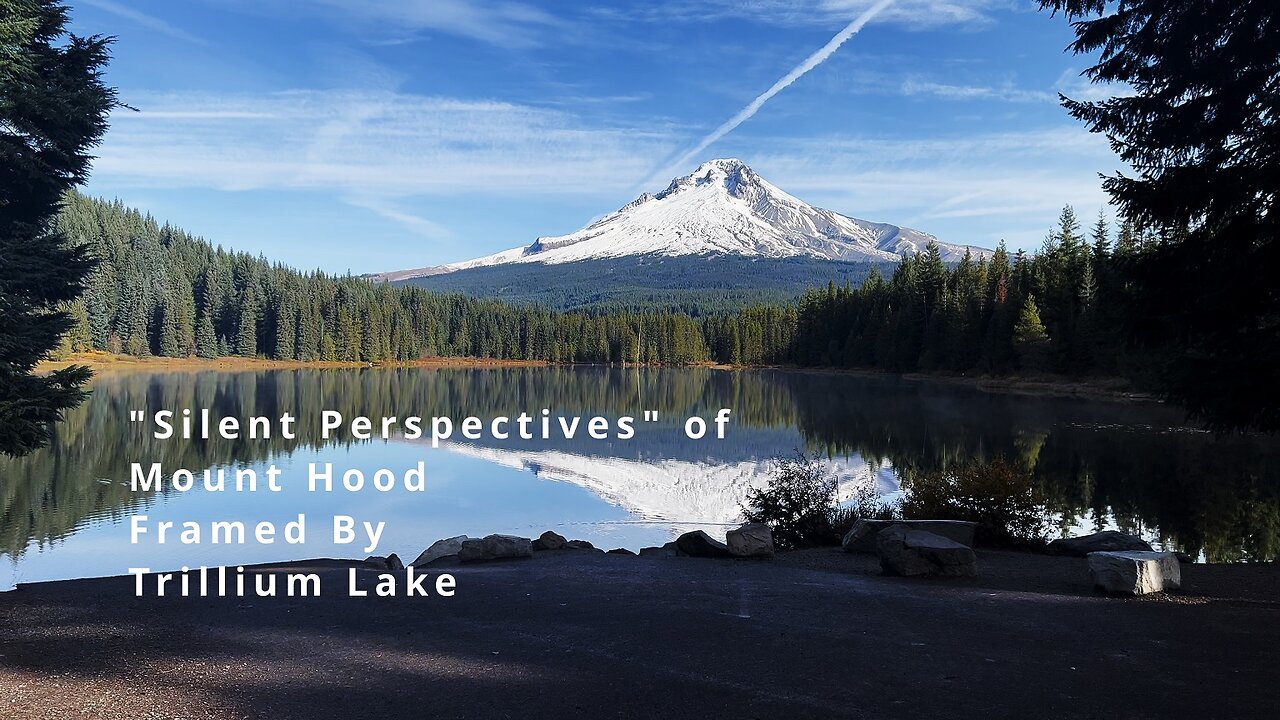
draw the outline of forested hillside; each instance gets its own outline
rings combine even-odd
[[[1145,254],[1176,238],[1122,225],[1114,238],[1106,221],[1100,218],[1086,237],[1071,207],[1063,210],[1056,228],[1036,255],[1009,254],[1002,245],[988,263],[967,258],[948,268],[933,249],[901,263],[887,280],[876,272],[858,288],[830,286],[803,296],[792,359],[801,364],[875,367],[896,372],[929,371],[1054,372],[1078,375],[1127,375],[1138,378],[1158,371],[1158,350],[1147,349],[1139,357],[1129,341],[1137,321],[1130,267]]]
[[[377,286],[364,279],[298,271],[255,256],[225,251],[126,207],[71,194],[57,222],[71,240],[87,244],[101,263],[90,277],[86,293],[69,308],[77,323],[63,343],[63,352],[96,349],[119,353],[179,357],[247,356],[308,361],[404,361],[433,356],[468,356],[505,359],[538,359],[556,362],[653,362],[683,364],[704,361],[712,356],[707,341],[725,342],[746,336],[759,343],[749,356],[756,361],[777,360],[791,338],[779,333],[794,326],[794,310],[759,310],[738,318],[699,322],[686,315],[662,313],[565,314],[544,309],[435,293],[421,288]],[[738,328],[738,323],[759,317],[771,327]]]
[[[77,325],[64,343],[63,352],[96,349],[138,355],[218,357],[230,355],[279,359],[379,362],[450,356],[580,362],[795,364],[879,368],[891,371],[1059,372],[1080,375],[1138,373],[1124,342],[1131,321],[1125,267],[1163,239],[1122,225],[1114,241],[1101,218],[1087,238],[1070,208],[1063,211],[1058,228],[1035,256],[999,250],[990,261],[967,258],[949,267],[934,249],[902,261],[887,278],[874,268],[860,286],[832,284],[806,292],[798,303],[760,305],[703,315],[638,308],[568,312],[435,292],[420,287],[379,285],[362,278],[301,272],[248,254],[227,252],[121,205],[72,194],[58,222],[69,237],[89,245],[101,262],[84,296],[70,308]]]
[[[692,257],[636,256],[552,264],[530,263],[486,266],[393,282],[398,285],[414,285],[443,293],[456,293],[514,303],[536,304],[564,311],[669,312],[701,316],[734,312],[747,305],[792,305],[807,288],[830,283],[860,285],[874,267],[891,271],[894,263],[840,262],[803,257],[767,258],[721,255]]]

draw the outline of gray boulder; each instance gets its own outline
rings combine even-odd
[[[844,552],[878,552],[877,537],[880,532],[892,526],[898,525],[938,535],[967,547],[972,547],[976,526],[975,522],[945,520],[882,520],[858,519],[841,541]]]
[[[726,544],[731,554],[737,557],[769,558],[774,556],[775,550],[771,530],[767,525],[760,523],[749,523],[728,532],[726,536]]]
[[[593,544],[588,541],[582,540],[568,540],[563,548],[573,550],[596,550]]]
[[[639,552],[639,556],[674,557],[679,554],[674,542],[659,547],[648,547],[642,548]]]
[[[685,555],[696,557],[723,558],[733,557],[727,545],[713,539],[703,531],[699,530],[685,533],[677,538],[676,543],[678,550]]]
[[[517,536],[495,534],[484,537],[485,550],[495,558],[520,558],[532,556],[532,545],[530,539]]]
[[[1150,552],[1153,548],[1146,542],[1136,536],[1116,531],[1107,530],[1079,537],[1058,539],[1049,543],[1047,547],[1048,554],[1077,557],[1085,557],[1094,552],[1123,551],[1137,551]]]
[[[442,558],[458,555],[464,542],[472,539],[465,535],[461,535],[450,538],[438,540],[428,548],[411,564],[415,567],[422,567]]]
[[[953,540],[933,533],[903,525],[894,525],[879,532],[877,536],[877,550],[883,572],[888,575],[912,576],[933,575],[952,577],[977,575],[976,556],[971,548]]]
[[[462,562],[474,562],[513,558],[522,558],[533,557],[532,543],[530,539],[516,536],[493,534],[479,540],[469,539],[463,542],[457,558]]]
[[[388,556],[370,556],[365,559],[365,563],[377,566],[377,569],[383,569],[395,572],[403,571],[405,567],[397,554],[393,553]]]
[[[1103,551],[1091,553],[1087,556],[1090,575],[1096,588],[1106,593],[1136,595],[1180,589],[1180,565],[1175,553],[1146,551]]]
[[[492,559],[485,552],[483,539],[472,538],[463,541],[457,557],[460,562],[476,562]]]
[[[611,550],[607,551],[607,554],[634,556],[637,554],[629,549],[623,548],[616,548]]]
[[[532,547],[534,551],[548,551],[564,549],[567,542],[564,537],[552,531],[548,530],[532,541]]]

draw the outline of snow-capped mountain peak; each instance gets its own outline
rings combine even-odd
[[[648,255],[667,257],[729,255],[774,259],[802,257],[836,261],[897,261],[901,256],[923,251],[931,241],[937,243],[945,261],[959,260],[968,248],[977,258],[990,251],[940,242],[931,235],[890,224],[864,221],[810,205],[764,180],[741,160],[729,158],[707,161],[687,176],[677,177],[660,194],[644,194],[579,231],[567,235],[538,237],[532,244],[472,260],[421,270],[383,275],[384,280],[400,280],[480,267],[518,263],[554,264]]]

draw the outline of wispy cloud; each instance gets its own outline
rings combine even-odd
[[[210,45],[207,40],[187,32],[156,16],[145,13],[110,0],[81,0],[84,4],[122,18],[134,24],[192,44],[201,45]]]
[[[1037,245],[1062,206],[1070,203],[1087,215],[1108,201],[1096,173],[1117,169],[1120,165],[1104,139],[1072,124],[1048,129],[927,139],[867,137],[782,138],[757,144],[768,150],[754,152],[737,146],[732,150],[774,183],[811,203],[866,219],[905,224],[929,232],[948,227],[944,239],[990,246],[1005,238],[1013,247]]]
[[[638,127],[588,124],[571,112],[502,102],[468,101],[391,92],[295,91],[281,93],[228,95],[193,93],[130,96],[142,113],[120,113],[98,154],[94,176],[121,186],[210,188],[225,190],[274,189],[329,189],[344,195],[384,199],[426,194],[584,193],[595,196],[620,191],[649,168],[653,158],[669,154],[675,143],[663,132]]]
[[[900,89],[901,94],[908,96],[926,96],[954,100],[994,100],[1019,103],[1055,103],[1058,95],[1048,91],[1020,88],[1009,83],[994,86],[982,85],[963,85],[943,83],[915,78],[910,78],[902,82]]]
[[[222,110],[210,109],[208,110],[156,110],[136,111],[144,114],[145,119],[156,120],[265,120],[278,117],[272,113],[247,110]]]
[[[739,19],[798,27],[830,27],[865,11],[876,4],[877,0],[706,0],[696,3],[668,0],[620,9],[612,6],[595,8],[595,13],[605,16],[656,22],[712,22],[727,19]],[[959,25],[971,26],[991,23],[991,11],[1011,5],[1011,0],[901,0],[880,16],[879,21],[914,28],[928,28]]]
[[[553,34],[566,29],[568,23],[561,18],[531,4],[509,0],[305,0],[311,5],[339,13],[346,19],[380,31],[386,35],[398,35],[401,40],[404,34],[433,31],[469,38],[502,47],[521,48],[544,44]],[[294,7],[302,3],[289,3]]]

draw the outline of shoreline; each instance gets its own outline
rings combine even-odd
[[[855,368],[804,367],[780,368],[798,372],[820,374],[849,375],[863,377],[898,378],[909,382],[938,384],[971,388],[982,392],[1037,397],[1061,397],[1127,403],[1135,402],[1161,404],[1166,403],[1155,395],[1134,390],[1128,382],[1121,378],[1075,378],[1051,376],[1004,376],[915,373],[896,374],[885,371]]]
[[[1134,390],[1128,382],[1120,378],[1073,378],[1053,376],[1004,376],[915,373],[898,374],[875,369],[832,367],[806,367],[790,365],[734,365],[718,363],[699,363],[686,366],[623,363],[606,366],[629,368],[702,368],[720,371],[767,370],[807,374],[899,379],[917,383],[927,383],[971,388],[982,392],[1037,397],[1056,397],[1127,403],[1137,402],[1163,404],[1161,398]],[[399,368],[440,369],[466,369],[600,366],[580,363],[556,363],[540,360],[507,360],[471,357],[439,357],[412,361],[370,362],[273,360],[261,358],[223,357],[215,359],[136,356],[95,352],[75,354],[67,358],[39,363],[36,373],[47,373],[74,365],[87,366],[95,372],[179,372],[218,371],[222,372],[313,369],[325,370]]]
[[[404,361],[368,362],[278,360],[230,356],[213,359],[137,356],[95,352],[75,354],[55,361],[44,361],[37,366],[36,373],[47,373],[74,365],[86,366],[95,372],[132,371],[152,372],[205,371],[220,371],[225,372],[275,370],[315,369],[444,368],[546,367],[552,364],[545,361],[531,360],[504,360],[468,357],[446,357]]]
[[[846,552],[838,545],[781,550],[771,559],[745,558],[717,559],[714,563],[800,568],[828,573],[882,578],[889,582],[998,589],[1022,592],[1105,598],[1088,583],[1085,558],[1018,549],[977,546],[981,571],[977,577],[951,578],[898,578],[884,575],[875,552]],[[1280,611],[1280,571],[1280,562],[1182,562],[1179,566],[1184,576],[1183,591],[1134,597],[1108,597],[1115,602],[1176,602],[1226,600],[1267,604]],[[199,567],[211,573],[238,567],[237,574],[277,572],[309,568],[385,570],[385,565],[374,558],[317,557],[270,562]],[[136,574],[111,575],[21,582],[8,592],[32,587],[127,579],[134,583]],[[476,564],[460,564],[454,557],[418,567],[421,572],[455,569],[459,567],[518,566],[526,560],[489,560]],[[533,558],[584,558],[607,554],[603,546],[586,549],[535,550]],[[707,559],[680,555],[660,555],[661,560],[700,561]],[[163,573],[182,574],[179,569],[147,569],[147,577]],[[632,559],[644,558],[633,551],[619,549],[620,557]],[[406,555],[416,549],[405,548]]]
[[[1180,562],[1184,588],[1175,592],[1159,592],[1141,596],[1108,596],[1094,589],[1090,582],[1085,558],[1020,550],[976,546],[980,571],[976,577],[927,577],[905,578],[885,575],[875,552],[846,552],[836,545],[778,551],[774,557],[763,560],[749,557],[713,559],[672,554],[656,556],[659,563],[677,562],[732,567],[757,567],[771,570],[797,569],[838,576],[876,578],[906,588],[918,585],[1005,591],[1023,594],[1102,599],[1114,603],[1150,603],[1203,604],[1215,602],[1242,603],[1280,610],[1280,562]],[[297,571],[368,571],[375,574],[389,571],[380,558],[319,557],[269,562],[191,567],[190,576],[224,574],[228,577],[279,574]],[[634,563],[652,560],[632,551],[608,553],[601,547],[588,549],[536,550],[531,559],[502,559],[460,564],[455,557],[442,559],[417,568],[422,575],[492,567],[514,568],[555,558],[570,562],[597,557],[614,557]],[[101,582],[127,582],[131,587],[138,582],[138,573],[21,582],[0,594],[0,601],[21,595],[23,591],[47,588],[71,589],[82,585]],[[145,569],[141,576],[149,579],[164,574],[175,576],[184,574],[180,569]]]

